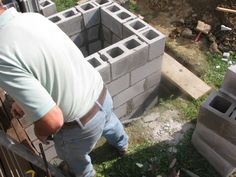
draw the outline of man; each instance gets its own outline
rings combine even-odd
[[[128,137],[121,123],[112,111],[112,101],[110,96],[105,87],[100,75],[84,58],[79,50],[69,38],[54,24],[41,15],[34,13],[19,13],[13,8],[5,10],[0,4],[0,86],[8,92],[17,102],[23,110],[34,122],[36,136],[44,143],[50,135],[54,135],[54,140],[55,146],[58,156],[68,164],[71,171],[78,177],[90,177],[95,175],[89,154],[102,134],[109,143],[115,147],[121,152],[126,152],[128,145]],[[22,112],[20,108],[14,110],[21,114]]]

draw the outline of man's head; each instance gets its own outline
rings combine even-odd
[[[3,6],[2,0],[0,0],[0,16],[5,10]]]

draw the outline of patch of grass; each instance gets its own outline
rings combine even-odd
[[[78,0],[56,0],[53,2],[55,2],[57,9],[58,12],[65,10],[76,5],[76,2],[78,2]]]
[[[208,71],[202,77],[203,80],[207,83],[215,87],[215,88],[219,88],[220,87],[222,83],[226,72],[228,67],[232,64],[235,64],[236,62],[236,53],[232,53],[228,61],[229,62],[225,61],[222,60],[222,56],[218,55],[214,55],[210,54],[208,56],[208,62],[210,67]]]
[[[137,4],[136,3],[136,2],[131,1],[129,4],[129,9],[131,12],[135,12],[139,11],[139,8]]]

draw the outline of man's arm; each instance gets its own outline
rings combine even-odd
[[[48,136],[52,135],[59,131],[59,129],[63,126],[64,120],[63,115],[60,108],[58,106],[54,106],[52,109],[41,118],[35,122],[34,121],[35,129],[35,134],[39,140],[43,142],[45,144],[48,137]]]

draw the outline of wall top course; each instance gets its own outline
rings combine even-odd
[[[165,39],[166,37],[165,35],[157,30],[151,26],[149,24],[149,28],[145,30],[140,32],[140,33],[143,37],[143,40],[147,42],[148,43],[161,39]]]
[[[90,1],[76,6],[75,7],[79,12],[83,13],[96,9],[98,9],[98,7]]]
[[[96,5],[100,7],[104,7],[109,5],[114,2],[111,0],[93,0],[90,2],[92,2]]]

